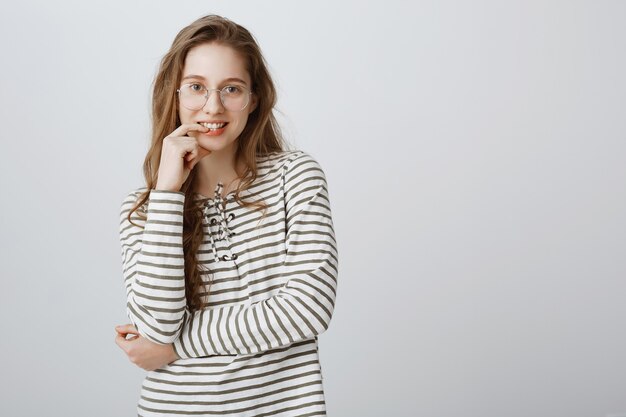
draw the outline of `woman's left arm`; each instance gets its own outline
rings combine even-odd
[[[183,329],[173,345],[178,357],[185,358],[218,355],[231,355],[252,354],[277,348],[315,337],[328,328],[334,309],[337,288],[338,266],[338,253],[330,207],[330,203],[325,175],[319,163],[305,152],[301,152],[283,167],[286,219],[286,245],[287,251],[282,272],[288,279],[275,295],[250,305],[241,304],[200,310],[186,316]]]

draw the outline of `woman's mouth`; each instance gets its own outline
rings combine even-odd
[[[205,135],[212,136],[216,136],[220,135],[224,132],[225,128],[228,124],[228,122],[223,122],[225,123],[199,123],[204,127],[208,128],[208,132],[201,132]]]

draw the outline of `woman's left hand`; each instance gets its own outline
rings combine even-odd
[[[141,336],[134,325],[130,324],[124,324],[126,325],[116,326],[116,335],[115,342],[127,355],[131,362],[148,372],[162,367],[180,358],[173,349],[173,344],[164,344],[166,345],[157,344]],[[137,335],[129,339],[125,339],[128,334]]]

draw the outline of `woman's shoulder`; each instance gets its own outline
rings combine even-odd
[[[131,189],[126,192],[124,200],[131,200],[134,202],[143,194],[148,190],[147,186],[143,185],[143,186],[136,187]]]
[[[286,150],[273,152],[262,156],[259,159],[259,165],[275,170],[277,168],[281,168],[284,172],[293,167],[302,163],[315,165],[317,167],[321,170],[318,162],[311,153],[308,152],[301,149],[294,149],[292,150]]]
[[[274,167],[282,165],[293,157],[297,153],[301,151],[295,150],[278,150],[280,151],[275,151],[265,154],[259,155],[257,158],[257,164],[261,167]]]
[[[125,192],[121,205],[122,214],[131,210],[144,193],[146,193],[148,189],[144,184],[143,186],[136,187],[132,189]]]

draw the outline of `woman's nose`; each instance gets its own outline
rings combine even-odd
[[[219,90],[212,90],[208,92],[208,98],[203,109],[206,113],[219,113],[223,111],[223,106],[221,101],[220,92]]]

